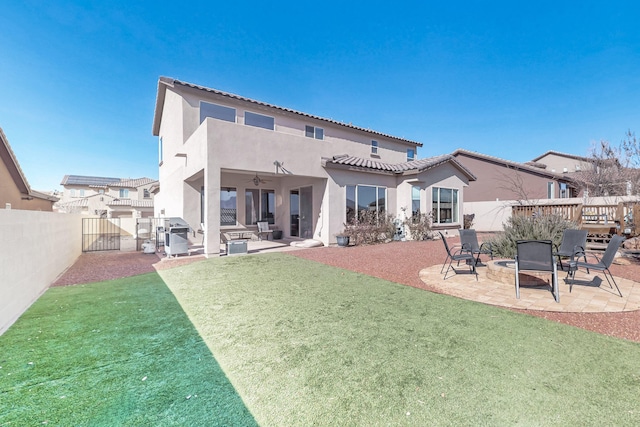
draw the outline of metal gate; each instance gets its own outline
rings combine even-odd
[[[119,218],[83,218],[82,223],[82,252],[114,250],[120,250],[120,240],[121,230]]]

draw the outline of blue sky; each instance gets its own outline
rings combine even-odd
[[[33,189],[56,190],[64,174],[158,178],[157,141],[151,132],[158,76],[166,76],[421,142],[420,158],[443,154],[462,148],[515,161],[527,161],[551,149],[586,156],[592,143],[604,139],[618,144],[628,129],[640,133],[640,30],[638,26],[640,7],[635,1],[526,2],[382,2],[263,2],[63,1],[5,1],[0,16],[0,123]]]

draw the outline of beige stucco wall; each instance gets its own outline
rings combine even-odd
[[[0,235],[2,239],[0,250],[0,333],[4,332],[48,287],[65,269],[72,265],[81,253],[82,215],[44,212],[8,210],[0,209]]]
[[[560,173],[570,173],[582,170],[583,171],[591,170],[593,166],[591,163],[565,156],[558,155],[553,153],[549,153],[536,161],[546,165],[548,171]]]

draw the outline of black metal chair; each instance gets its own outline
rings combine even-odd
[[[478,279],[476,269],[475,262],[475,258],[471,251],[467,249],[463,248],[452,252],[446,240],[446,237],[440,232],[439,232],[447,253],[447,257],[441,269],[441,273],[443,272],[445,265],[447,265],[447,269],[442,280],[446,280],[449,270],[452,269],[457,273],[455,269],[451,264],[455,261],[464,261],[468,264],[470,268],[470,272],[476,276],[476,280]]]
[[[569,229],[564,229],[563,235],[560,247],[556,249],[554,255],[557,256],[560,265],[560,269],[564,271],[564,266],[562,262],[562,258],[572,258],[576,252],[584,252],[586,247],[587,234],[587,230]],[[583,260],[587,262],[586,255]]]
[[[625,239],[624,236],[614,235],[611,239],[604,253],[601,258],[591,252],[590,255],[596,259],[595,263],[586,262],[586,253],[585,251],[581,251],[575,253],[570,262],[570,269],[567,278],[571,277],[570,290],[571,292],[575,276],[575,271],[579,268],[586,268],[588,273],[590,268],[597,271],[602,271],[610,286],[613,290],[612,281],[615,286],[621,298],[622,294],[614,278],[609,269],[614,259],[618,249]],[[585,261],[576,261],[574,257],[578,259],[584,256]]]
[[[480,255],[483,254],[489,255],[491,260],[493,260],[493,253],[492,246],[490,242],[484,242],[479,245],[476,230],[472,229],[459,229],[461,244],[463,248],[472,251],[470,252],[476,256],[476,265],[481,265]]]
[[[552,293],[556,302],[560,301],[558,288],[557,273],[557,267],[553,253],[553,244],[551,240],[521,240],[516,242],[517,250],[517,254],[515,260],[516,272],[515,277],[516,297],[520,299],[520,282],[519,273],[523,271],[535,271],[550,272],[552,275]]]

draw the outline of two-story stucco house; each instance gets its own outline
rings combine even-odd
[[[92,215],[98,215],[105,218],[136,218],[153,216],[153,188],[157,181],[146,177],[134,179],[129,179],[74,175],[65,175],[61,183],[64,188],[60,201],[55,206],[60,212],[73,213],[80,213]]]
[[[239,228],[256,229],[257,221],[264,220],[281,229],[285,237],[313,238],[327,245],[335,242],[335,235],[342,231],[349,211],[367,209],[401,216],[403,211],[435,212],[435,226],[458,227],[462,222],[463,190],[475,176],[450,155],[416,160],[416,153],[420,143],[228,93],[164,77],[159,79],[152,134],[159,137],[159,191],[155,199],[155,216],[182,217],[195,229],[203,228],[205,253],[212,256],[220,252],[220,231]]]

